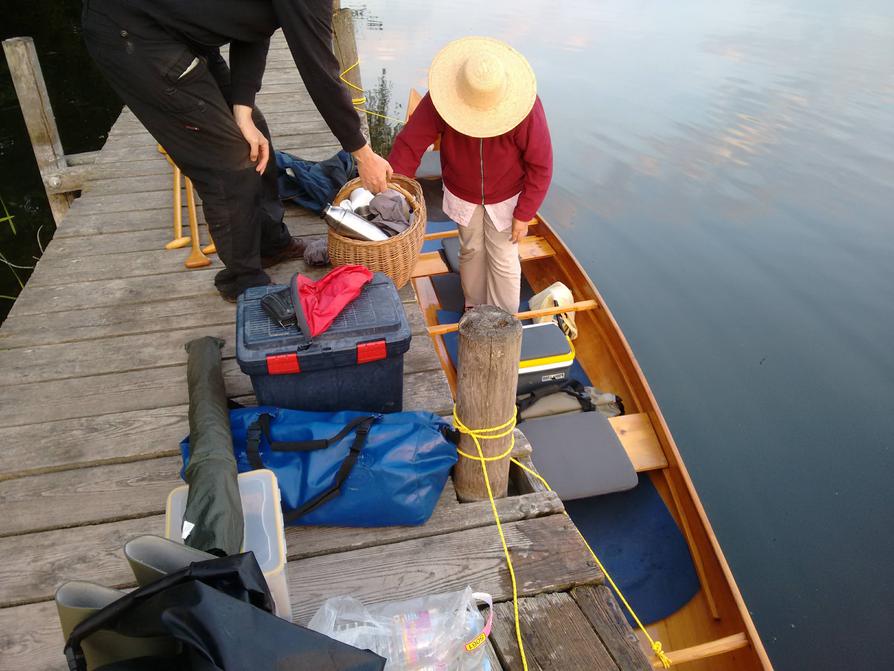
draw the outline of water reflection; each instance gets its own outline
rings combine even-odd
[[[894,524],[887,474],[894,466],[894,414],[887,409],[894,394],[894,230],[894,7],[890,2],[828,3],[788,0],[546,2],[422,3],[377,0],[366,5],[385,27],[359,36],[365,74],[386,66],[398,101],[411,86],[425,91],[428,63],[443,43],[469,33],[488,34],[514,43],[532,63],[553,133],[557,172],[544,211],[588,269],[618,317],[660,401],[778,669],[868,668],[887,640],[894,586],[877,581],[894,547],[889,530]]]

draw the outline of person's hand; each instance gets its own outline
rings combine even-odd
[[[374,152],[368,144],[352,153],[357,163],[359,176],[364,187],[375,195],[387,189],[387,181],[391,178],[393,171],[388,161]]]
[[[528,232],[529,222],[513,218],[512,222],[511,237],[511,241],[517,245],[525,236],[526,238]]]
[[[263,174],[270,156],[269,142],[262,132],[256,127],[252,119],[252,108],[244,105],[233,105],[233,113],[235,122],[250,148],[250,160],[256,163],[256,172]]]

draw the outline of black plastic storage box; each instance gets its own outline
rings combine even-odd
[[[382,273],[375,273],[371,282],[364,287],[360,296],[348,305],[327,330],[309,342],[295,324],[284,327],[272,320],[261,307],[261,298],[286,287],[274,285],[247,289],[237,300],[237,357],[241,370],[250,376],[258,404],[293,409],[320,411],[359,410],[373,412],[393,412],[402,410],[403,384],[403,355],[409,349],[411,333],[399,295],[391,279]]]

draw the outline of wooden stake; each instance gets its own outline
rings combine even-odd
[[[202,252],[199,234],[194,193],[192,183],[189,177],[184,178],[185,185],[190,233],[190,237],[192,244],[192,249],[190,255],[184,264],[188,268],[199,268],[211,265],[212,261]]]
[[[457,415],[469,429],[485,429],[502,425],[514,415],[522,332],[521,323],[508,313],[494,306],[479,306],[467,312],[459,322],[459,356],[457,382]],[[480,461],[461,457],[454,470],[454,482],[458,497],[463,501],[484,500],[488,498]],[[493,493],[496,498],[507,496],[510,461],[508,456],[503,459],[487,463],[487,471]],[[498,439],[480,441],[484,456],[498,456],[508,450],[512,435]],[[467,454],[476,455],[477,450],[471,437],[463,434],[458,448]]]
[[[15,37],[3,41],[3,46],[11,75],[40,173],[45,185],[49,175],[63,171],[67,166],[60,137],[33,41],[30,37]],[[74,194],[53,193],[51,189],[47,189],[47,196],[54,221],[58,225],[68,211]]]

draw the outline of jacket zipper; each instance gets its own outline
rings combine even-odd
[[[483,137],[480,140],[480,157],[481,179],[481,187],[482,207],[485,203],[485,181],[484,172],[483,149]]]

